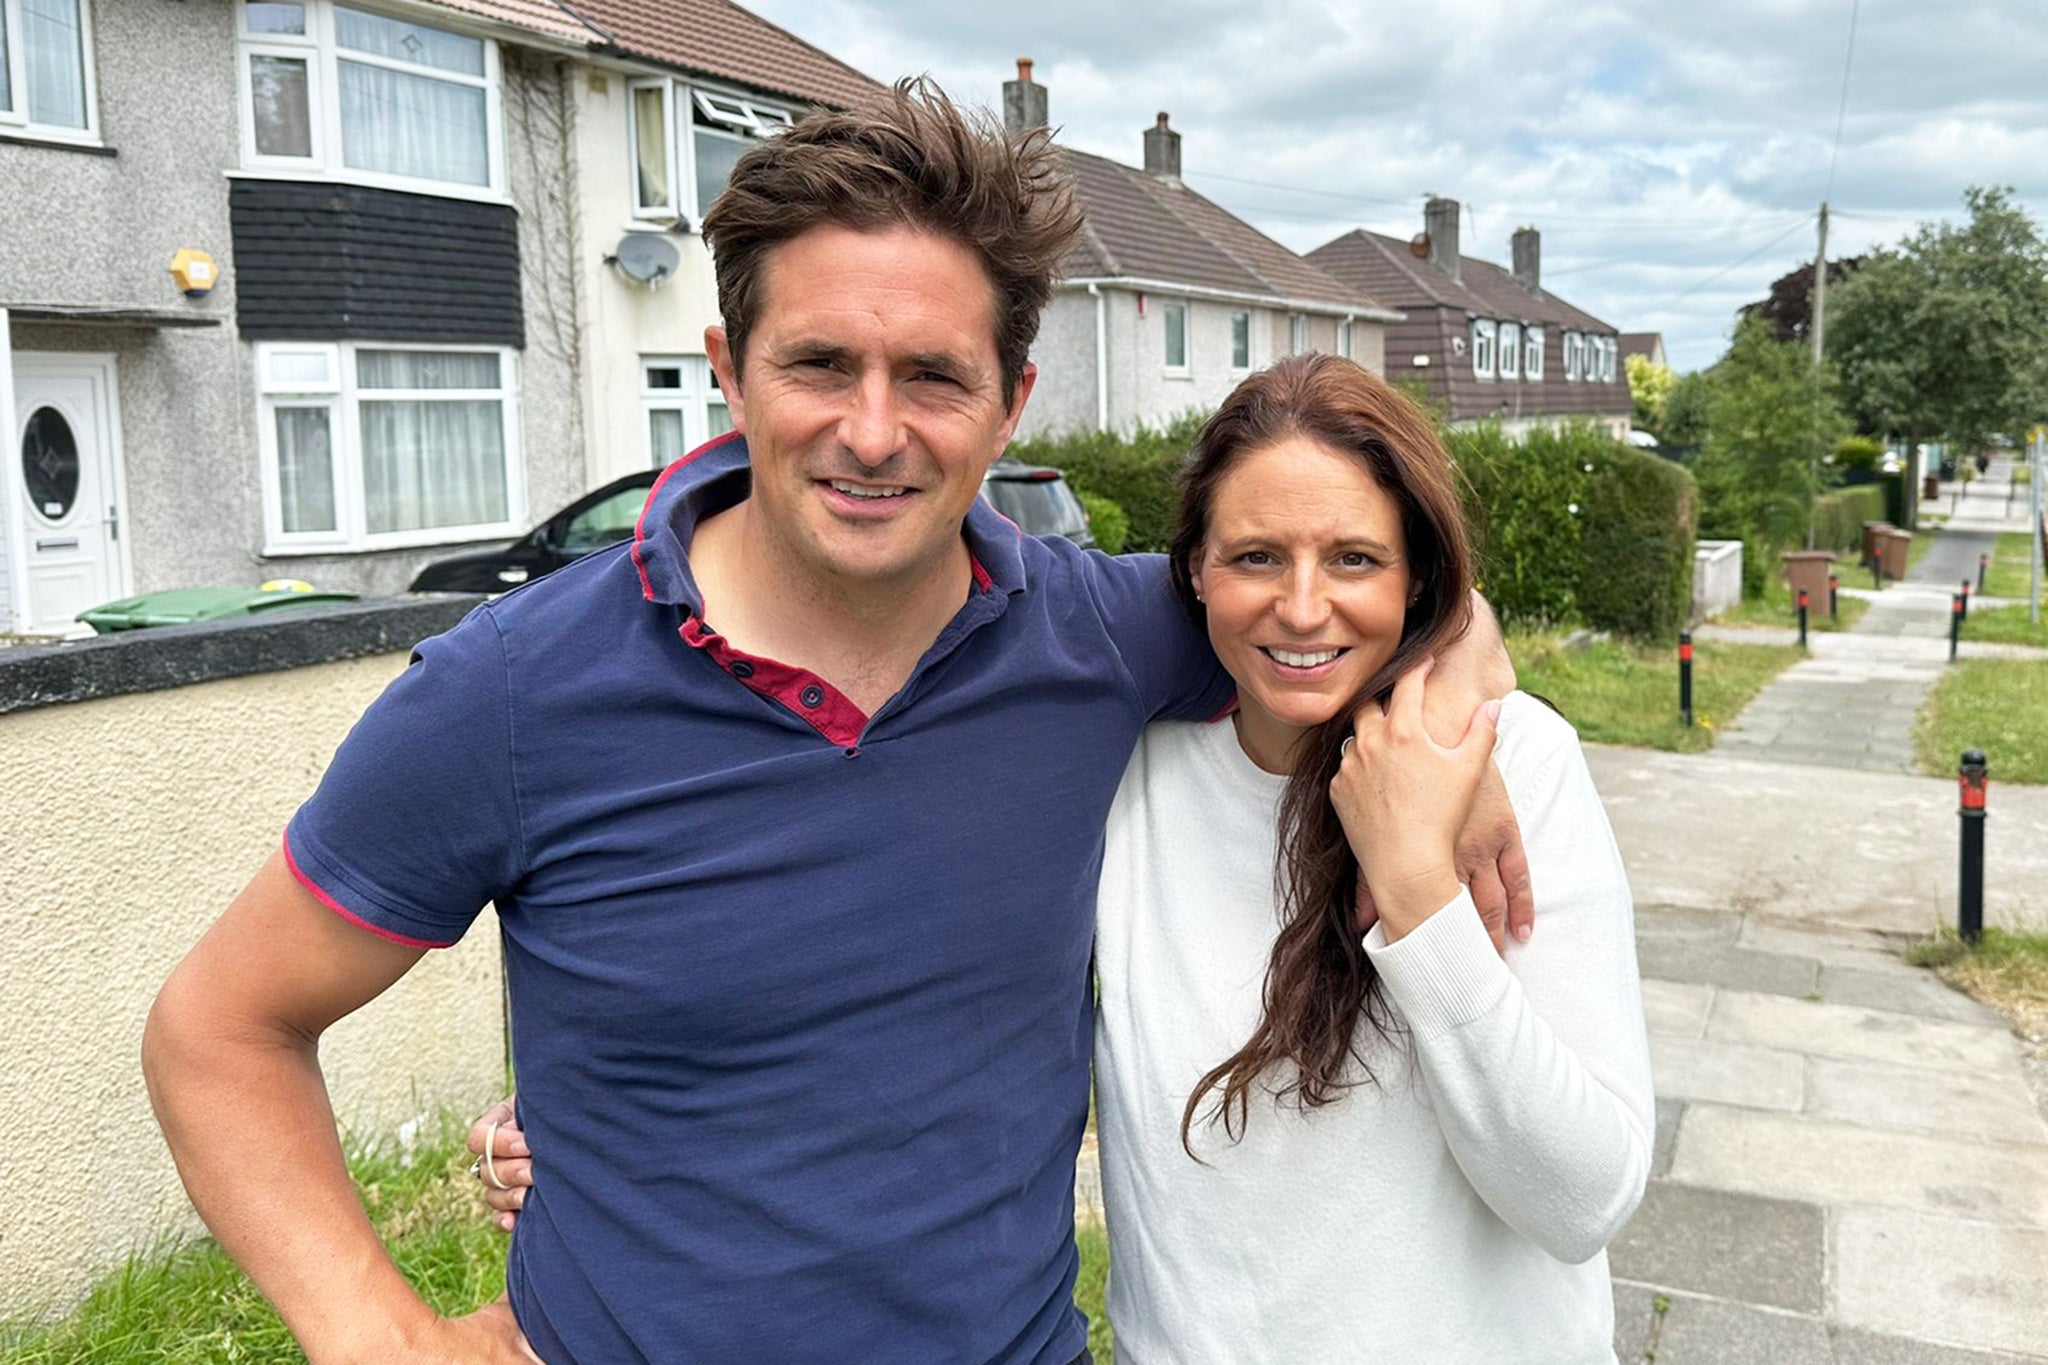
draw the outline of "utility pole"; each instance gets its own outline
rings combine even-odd
[[[1811,306],[1810,327],[1813,349],[1814,384],[1814,452],[1810,459],[1810,480],[1816,500],[1820,483],[1819,469],[1822,456],[1821,414],[1823,390],[1824,327],[1828,204],[1824,199],[1820,205],[1818,219],[1818,250],[1815,260],[1813,284],[1810,292]],[[1814,549],[1817,537],[1817,504],[1809,507],[1809,527],[1806,549]]]

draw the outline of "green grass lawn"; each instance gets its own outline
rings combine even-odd
[[[1961,638],[1965,641],[1978,641],[2048,647],[2048,601],[2043,602],[2042,621],[2038,624],[2032,622],[2030,608],[2024,605],[1989,608],[1972,607],[1962,627]]]
[[[1766,581],[1763,597],[1746,599],[1711,620],[1716,625],[1797,628],[1796,604],[1792,592],[1781,576],[1774,575]],[[1843,594],[1837,594],[1838,617],[1830,619],[1825,598],[1811,602],[1809,609],[1809,634],[1848,630],[1870,608],[1867,600]],[[1849,556],[1837,561],[1836,576],[1841,587],[1871,587],[1871,576]]]
[[[1993,559],[1987,573],[1984,591],[1986,595],[2024,599],[2030,591],[2030,541],[2026,532],[2007,532],[1998,534],[1993,551]],[[2048,583],[2043,583],[2044,595],[2048,595]]]
[[[1678,714],[1678,665],[1675,645],[1644,647],[1616,641],[1595,642],[1578,649],[1565,649],[1557,632],[1511,632],[1506,642],[1522,688],[1552,700],[1585,740],[1693,753],[1711,747],[1715,727],[1726,724],[1770,679],[1803,656],[1797,647],[1700,641],[1695,647],[1694,688],[1695,726],[1685,728]]]
[[[1924,704],[1915,727],[1916,756],[1923,771],[1937,776],[1953,776],[1961,753],[1970,747],[1984,750],[1990,763],[1992,782],[2048,783],[2048,662],[2016,659],[1968,659],[1950,667]]]
[[[84,1303],[66,1319],[47,1325],[0,1322],[0,1365],[269,1365],[306,1360],[272,1308],[212,1240],[203,1238],[139,1255],[95,1285]],[[408,1162],[389,1149],[359,1151],[350,1163],[363,1203],[401,1270],[435,1309],[450,1314],[468,1311],[502,1294],[508,1238],[487,1223],[480,1185],[465,1174],[471,1157],[463,1145],[464,1128],[450,1121]],[[1110,1334],[1102,1306],[1108,1259],[1107,1234],[1097,1226],[1077,1229],[1082,1262],[1074,1298],[1090,1318],[1090,1347],[1105,1365],[1111,1359]]]

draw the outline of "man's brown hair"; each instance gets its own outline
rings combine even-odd
[[[706,215],[702,229],[714,255],[718,300],[736,371],[742,367],[747,336],[760,312],[765,262],[773,248],[825,223],[862,231],[907,227],[956,241],[979,257],[995,292],[994,330],[1006,404],[1014,396],[1058,268],[1081,225],[1081,210],[1048,131],[1039,127],[1012,139],[986,114],[963,112],[928,78],[900,80],[892,89],[850,112],[814,112],[789,131],[755,145],[738,160],[729,184]]]

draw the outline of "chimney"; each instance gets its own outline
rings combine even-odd
[[[1169,127],[1169,114],[1163,111],[1158,114],[1156,125],[1144,131],[1144,168],[1148,173],[1173,181],[1179,181],[1181,169],[1180,134]]]
[[[1521,227],[1512,234],[1512,271],[1516,280],[1532,294],[1540,293],[1540,233],[1533,227]]]
[[[1461,280],[1459,233],[1461,206],[1458,201],[1432,196],[1425,203],[1425,231],[1428,261],[1454,280]]]
[[[1048,126],[1048,100],[1046,88],[1032,80],[1033,60],[1027,57],[1020,57],[1017,62],[1017,77],[1003,85],[1005,129],[1013,136]]]

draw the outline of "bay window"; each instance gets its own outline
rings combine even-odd
[[[266,545],[271,553],[399,547],[507,535],[518,530],[525,514],[512,352],[494,348],[421,348],[352,343],[261,343],[256,354],[266,497]]]
[[[16,127],[30,133],[59,140],[88,141],[97,136],[88,0],[0,0],[0,128]]]
[[[327,0],[242,0],[240,50],[243,168],[331,176],[396,187],[480,196],[503,192],[498,55],[493,42]]]
[[[661,78],[635,81],[629,87],[633,206],[636,217],[686,219],[694,226],[729,181],[733,167],[750,144],[793,125],[792,110],[760,99]]]

